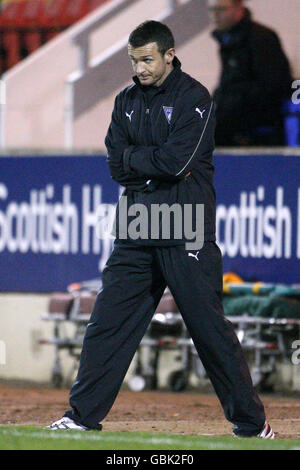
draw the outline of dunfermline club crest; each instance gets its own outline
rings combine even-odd
[[[168,122],[170,123],[172,116],[173,111],[173,107],[171,107],[163,106],[163,109]]]

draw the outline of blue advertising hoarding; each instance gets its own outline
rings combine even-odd
[[[120,188],[110,177],[105,156],[83,156],[0,157],[0,291],[13,291],[47,292],[65,289],[70,283],[99,277],[113,246],[113,239],[110,232]],[[300,157],[276,155],[221,155],[215,154],[215,183],[217,195],[217,239],[223,254],[224,272],[233,271],[246,280],[256,280],[289,284],[300,283]]]
[[[105,158],[88,156],[30,157],[0,158],[0,291],[45,291],[64,290],[69,283],[94,278],[100,275],[106,260],[111,250],[113,241],[105,237],[100,238],[96,233],[98,211],[101,204],[104,216],[112,218],[119,192],[119,187],[110,177]]]
[[[224,272],[232,271],[249,281],[259,281],[292,284],[300,283],[300,156],[266,155],[217,155],[215,159],[215,182],[217,194],[217,239],[223,255]]]

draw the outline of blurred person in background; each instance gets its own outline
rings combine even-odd
[[[208,0],[208,6],[211,18],[215,26],[211,36],[220,44],[221,75],[218,86],[214,93],[214,98],[216,105],[216,118],[217,122],[215,138],[217,146],[272,146],[285,145],[284,128],[283,103],[290,96],[292,79],[288,60],[282,48],[280,40],[274,31],[253,21],[249,9],[245,8],[244,0]]]

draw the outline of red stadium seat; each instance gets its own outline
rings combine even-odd
[[[63,26],[63,16],[69,0],[50,0],[45,2],[44,2],[42,11],[41,20],[41,26],[49,28],[59,28]]]
[[[8,69],[16,64],[20,60],[19,51],[19,33],[15,28],[19,21],[20,15],[20,11],[22,6],[20,2],[11,2],[4,5],[1,11],[0,17],[1,39],[1,43],[0,47],[1,51],[1,56],[0,60],[1,64],[1,73],[5,72]]]
[[[3,37],[3,45],[6,51],[6,64],[7,68],[10,68],[17,64],[20,60],[20,36],[18,31],[14,30],[8,30],[4,32]]]
[[[49,30],[44,29],[42,32],[42,43],[47,42],[52,39],[58,35],[59,35],[60,32],[61,31],[50,28]]]
[[[107,3],[108,0],[89,0],[88,7],[88,11],[90,12],[97,8],[105,3]]]
[[[51,39],[57,35],[64,29],[63,18],[63,13],[67,6],[68,0],[49,0],[45,2],[44,1],[40,23],[43,29],[43,38],[46,42]]]
[[[42,36],[40,31],[29,31],[23,33],[24,41],[25,46],[29,54],[37,50],[42,44]]]
[[[57,35],[62,30],[71,25],[108,0],[15,0],[4,5],[0,13],[0,72],[2,73],[39,48],[41,45]]]
[[[66,7],[63,12],[62,17],[62,21],[64,25],[65,26],[69,26],[83,17],[89,12],[89,0],[68,0]]]
[[[20,22],[21,22],[23,30],[22,32],[23,36],[23,43],[26,50],[28,54],[29,54],[35,51],[41,46],[42,42],[40,27],[41,19],[43,10],[44,0],[27,0],[22,2],[23,7],[20,12],[21,16]]]
[[[4,42],[4,36],[3,31],[0,30],[0,75],[2,75],[7,69],[7,51]]]
[[[21,8],[22,22],[23,26],[27,27],[35,27],[40,26],[43,10],[43,8],[45,0],[27,0],[22,2],[23,6],[22,10]]]
[[[14,27],[19,25],[20,19],[20,13],[23,6],[23,2],[17,1],[13,1],[15,2],[10,2],[4,5],[1,11],[0,20],[0,26],[3,27],[9,27],[13,26]]]

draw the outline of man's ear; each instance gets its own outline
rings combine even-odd
[[[174,58],[175,54],[175,50],[174,48],[170,48],[167,52],[166,50],[165,57],[167,64],[171,64]]]

